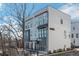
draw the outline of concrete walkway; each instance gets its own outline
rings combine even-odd
[[[68,51],[60,52],[51,54],[48,56],[79,56],[79,48],[75,48],[75,49]]]
[[[78,51],[79,51],[79,48],[76,48],[73,50]]]

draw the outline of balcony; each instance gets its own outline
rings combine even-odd
[[[36,28],[40,29],[49,27],[48,26],[48,24],[42,24],[44,25],[40,25]]]

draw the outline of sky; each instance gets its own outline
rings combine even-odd
[[[38,8],[37,9],[43,8],[48,5],[52,7],[65,13],[71,16],[71,20],[74,21],[79,21],[79,4],[77,3],[54,3],[50,4],[39,4],[39,8],[37,5]],[[40,6],[41,6],[41,7],[40,8]]]
[[[34,4],[33,14],[32,12],[33,15],[35,12],[45,8],[49,6],[56,9],[61,11],[71,16],[71,20],[74,21],[79,21],[79,4],[69,3],[50,3],[52,4],[44,3],[38,3]],[[14,19],[10,16],[9,12],[11,12],[10,9],[17,7],[15,6],[10,3],[11,4],[7,4],[3,3],[5,4],[0,4],[0,25],[7,25],[7,27],[9,22],[7,21],[9,20],[8,17],[12,18],[10,19],[13,20],[12,23],[15,29],[16,28],[18,28],[16,24],[18,22],[14,21]],[[27,8],[28,12],[30,12],[32,5],[33,4],[28,4],[28,10]],[[19,31],[19,35],[21,35],[23,33]],[[4,19],[5,21],[6,22],[3,21]],[[19,9],[19,8],[18,7],[18,9]],[[19,29],[17,29],[17,30],[18,30]],[[16,34],[16,33],[15,32],[15,34]]]
[[[71,16],[71,19],[74,21],[79,21],[79,4],[77,3],[49,3],[51,4],[45,3],[38,3],[34,4],[35,6],[33,12],[33,13],[48,6],[50,6],[65,13]],[[10,6],[10,3],[7,7],[6,5],[8,4],[3,3],[5,4],[1,3],[0,4],[0,24],[6,23],[1,20],[3,16],[3,19],[6,19],[7,15],[8,15],[10,14],[6,12],[10,10],[9,9],[8,7],[13,8],[11,7],[15,7],[16,6],[11,6],[12,4]],[[28,4],[29,6],[28,5],[28,10],[32,9],[31,8],[32,4]]]

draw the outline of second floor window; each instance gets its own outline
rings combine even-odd
[[[60,20],[61,24],[63,24],[63,20],[62,19]]]
[[[66,31],[64,31],[64,34],[66,40]]]
[[[69,33],[69,37],[70,39],[70,35]]]
[[[78,38],[78,34],[76,34],[76,38]]]
[[[71,36],[73,39],[74,35],[74,34],[72,34]]]
[[[73,30],[75,30],[75,27],[73,27]]]

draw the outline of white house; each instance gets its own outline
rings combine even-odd
[[[39,51],[43,51],[48,52],[49,51],[53,52],[55,50],[59,49],[70,48],[71,46],[71,40],[70,36],[71,28],[71,17],[68,15],[60,11],[50,7],[43,9],[37,12],[36,13],[36,14],[31,17],[30,17],[27,19],[25,25],[26,23],[25,28],[25,37],[24,41],[25,39],[24,44],[25,48],[28,49],[28,48],[33,50],[38,49]]]
[[[79,47],[79,21],[74,21],[72,22],[71,23],[71,36],[72,46],[75,47]]]

